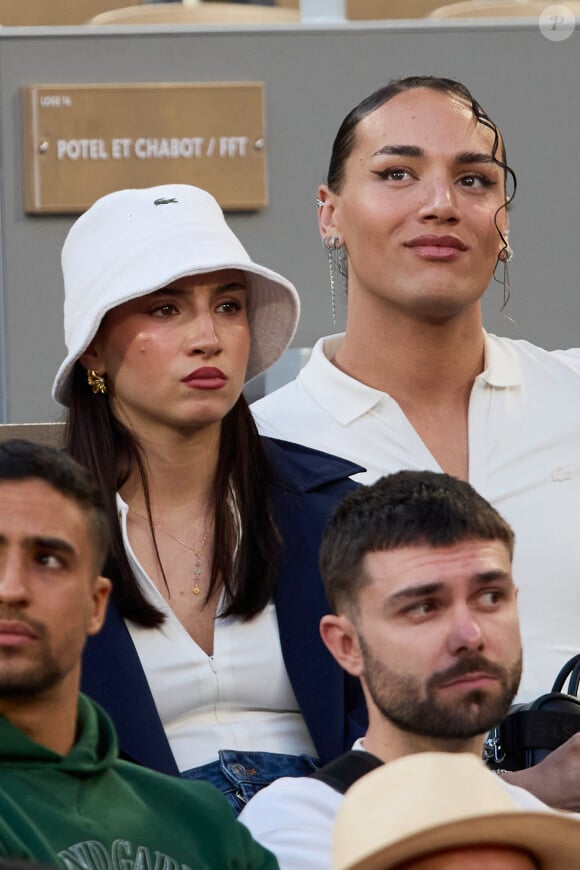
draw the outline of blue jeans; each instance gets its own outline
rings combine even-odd
[[[237,816],[248,801],[261,789],[276,779],[282,777],[291,777],[306,776],[318,769],[319,761],[305,754],[300,756],[263,752],[245,752],[233,750],[221,750],[217,761],[200,766],[181,773],[182,778],[205,781],[217,787],[227,799]]]

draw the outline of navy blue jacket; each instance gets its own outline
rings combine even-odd
[[[320,617],[330,611],[318,570],[318,550],[324,525],[338,502],[356,485],[348,476],[364,470],[352,463],[309,448],[273,439],[263,438],[272,468],[271,493],[273,515],[284,542],[281,555],[275,599],[282,652],[289,678],[319,757],[324,764],[351,748],[353,741],[363,735],[367,726],[367,714],[359,681],[344,672],[324,646],[319,634]],[[179,773],[133,642],[116,605],[112,600],[104,627],[98,635],[89,638],[83,660],[82,690],[105,708],[116,725],[122,755],[143,765],[170,774]]]

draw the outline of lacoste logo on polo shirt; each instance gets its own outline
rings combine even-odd
[[[570,480],[573,478],[573,473],[572,469],[563,467],[556,467],[552,472],[551,478],[555,482],[560,482]]]
[[[155,206],[169,204],[178,202],[176,198],[162,198],[155,199],[154,204]]]

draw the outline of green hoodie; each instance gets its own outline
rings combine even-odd
[[[86,697],[80,694],[76,744],[66,756],[62,756],[32,741],[0,715],[0,856],[29,858],[73,870],[237,870],[275,870],[278,866],[275,858],[253,840],[245,827],[237,822],[229,806],[218,790],[207,784],[166,776],[119,759],[114,728],[105,712]]]

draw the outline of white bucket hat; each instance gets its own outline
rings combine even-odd
[[[348,791],[339,809],[334,835],[333,870],[390,870],[401,863],[447,849],[481,845],[502,845],[523,850],[540,859],[543,870],[569,870],[580,865],[580,823],[577,818],[550,811],[531,811],[520,808],[496,775],[487,769],[480,759],[471,754],[426,752],[407,756],[388,763],[361,778]]]
[[[188,185],[164,185],[146,189],[128,189],[115,192],[100,198],[73,224],[62,249],[62,265],[65,289],[64,318],[65,340],[68,352],[57,373],[53,386],[53,397],[63,405],[69,405],[73,366],[93,339],[105,314],[116,306],[159,289],[180,278],[226,269],[239,269],[246,274],[248,281],[248,314],[251,336],[251,346],[246,380],[250,380],[274,363],[286,350],[296,331],[300,308],[299,298],[294,285],[277,273],[253,262],[226,222],[219,204],[207,191]]]

